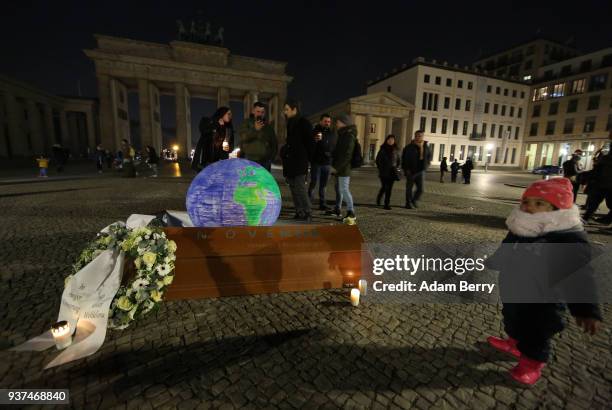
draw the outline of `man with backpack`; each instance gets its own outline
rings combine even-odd
[[[406,203],[405,208],[410,209],[417,208],[417,202],[420,198],[423,192],[424,180],[425,174],[432,158],[432,153],[429,148],[427,141],[424,141],[424,131],[417,130],[413,139],[410,144],[406,145],[403,150],[402,155],[402,168],[406,176]],[[413,192],[414,185],[416,185],[416,191]]]
[[[338,139],[332,155],[332,164],[336,178],[335,184],[336,190],[336,204],[335,209],[330,213],[340,218],[343,199],[347,205],[347,214],[342,220],[345,224],[354,225],[356,222],[353,200],[349,187],[350,185],[350,179],[351,169],[361,166],[362,159],[360,146],[357,140],[357,129],[351,116],[347,114],[340,114],[336,119],[336,124]]]

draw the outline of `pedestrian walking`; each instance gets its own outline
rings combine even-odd
[[[400,153],[396,143],[396,139],[394,135],[390,134],[386,138],[379,151],[376,158],[376,163],[378,170],[381,183],[381,187],[378,193],[376,203],[379,207],[384,194],[384,210],[390,210],[390,200],[394,183],[399,180],[400,172],[399,170],[401,163]]]
[[[417,208],[417,204],[424,190],[424,178],[432,157],[427,141],[424,140],[424,131],[417,130],[410,144],[405,147],[402,152],[402,158],[401,165],[404,171],[406,178],[406,195],[405,208],[410,209]],[[416,184],[416,190],[413,189]]]
[[[603,153],[602,149],[595,159],[593,168],[589,173],[587,188],[587,193],[586,210],[583,216],[584,221],[587,222],[591,219],[601,203],[604,199],[609,209],[608,214],[595,220],[600,223],[607,224],[612,223],[612,210],[610,207],[612,204],[612,152]],[[610,131],[609,138],[612,142],[612,131]]]
[[[123,161],[122,159],[122,167],[123,177],[132,178],[136,176],[136,172],[134,164],[135,151],[127,139],[122,139],[121,144]]]
[[[447,157],[443,157],[443,158],[440,165],[440,182],[443,183],[444,183],[444,179],[445,173],[447,173],[448,172]]]
[[[152,146],[148,145],[147,144],[146,149],[147,158],[146,162],[151,170],[152,172],[152,177],[157,177],[158,175],[158,169],[159,157],[156,152],[156,151]]]
[[[581,222],[578,208],[573,202],[573,187],[569,180],[564,178],[554,178],[533,183],[523,193],[520,206],[514,209],[506,221],[509,231],[501,246],[487,261],[487,266],[499,272],[499,289],[503,305],[502,312],[506,338],[492,336],[487,339],[490,345],[517,358],[519,363],[510,370],[510,377],[523,384],[532,385],[537,382],[550,356],[552,337],[564,329],[564,311],[567,307],[579,326],[587,333],[595,334],[602,319],[599,307],[594,303],[597,290],[594,281],[588,272],[584,271],[592,257],[587,237]],[[586,303],[560,303],[556,294],[572,295],[571,287],[563,284],[572,282],[571,278],[580,281],[580,294],[587,298]],[[571,243],[571,252],[566,248]],[[523,303],[514,303],[518,299]],[[556,303],[540,303],[546,301]]]
[[[571,155],[573,156],[562,164],[563,170],[563,176],[568,179],[572,182],[574,197],[574,203],[576,202],[577,196],[580,186],[580,177],[579,175],[582,171],[580,160],[582,156],[582,150],[577,150]]]
[[[251,113],[248,119],[242,122],[239,131],[240,144],[239,145],[240,150],[239,157],[247,159],[260,164],[270,172],[272,163],[276,157],[278,152],[278,144],[273,125],[266,119],[266,109],[264,104],[260,102],[255,102],[252,108]]]
[[[44,154],[41,154],[37,160],[36,160],[38,165],[39,171],[39,177],[44,177],[44,178],[48,177],[48,173],[49,159],[44,156]]]
[[[97,145],[95,153],[95,159],[97,171],[101,174],[103,172],[103,168],[106,157],[106,154],[101,145]]]
[[[451,182],[456,183],[457,181],[457,177],[461,166],[458,162],[456,158],[455,158],[451,164],[450,168],[451,170]]]
[[[109,150],[105,150],[105,160],[107,167],[107,169],[112,169],[114,159],[112,154]]]
[[[318,184],[319,206],[319,210],[326,211],[331,210],[326,206],[325,193],[330,174],[333,151],[337,142],[337,136],[331,128],[331,116],[326,113],[321,115],[319,122],[313,129],[313,136],[315,143],[314,151],[310,167],[310,183],[308,189],[308,194],[312,204],[314,201],[313,193]]]
[[[312,137],[312,126],[308,120],[301,115],[300,106],[299,102],[295,100],[288,100],[284,106],[284,114],[287,120],[287,132],[286,143],[281,149],[281,156],[283,167],[283,174],[289,185],[295,209],[294,219],[306,222],[312,221],[311,203],[307,193],[306,182],[306,177],[308,173],[308,164],[314,150],[314,141]]]
[[[218,108],[211,118],[203,117],[200,121],[199,127],[201,135],[196,146],[191,166],[196,172],[200,172],[205,167],[215,162],[229,158],[229,153],[234,149],[234,139],[232,119],[232,113],[229,107],[222,106]]]
[[[470,184],[471,182],[471,173],[474,167],[473,164],[471,157],[468,157],[465,163],[461,166],[462,171],[462,175],[464,180],[464,184]]]
[[[341,218],[342,212],[342,203],[346,201],[347,209],[346,215],[342,220],[345,224],[352,225],[356,224],[356,218],[353,199],[350,189],[350,180],[353,160],[355,156],[355,149],[357,145],[357,130],[352,117],[348,114],[341,114],[336,117],[336,127],[338,139],[332,155],[332,172],[335,176],[336,204],[333,213],[336,217]]]

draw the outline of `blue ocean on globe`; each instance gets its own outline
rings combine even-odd
[[[194,226],[201,227],[240,226],[269,226],[275,223],[280,213],[282,201],[279,187],[274,178],[266,169],[254,162],[244,159],[234,158],[216,162],[203,169],[193,180],[188,190],[186,198],[186,208]]]

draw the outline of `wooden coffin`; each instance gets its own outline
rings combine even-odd
[[[357,226],[339,225],[289,225],[285,226],[214,228],[187,228],[165,227],[167,237],[177,242],[175,279],[164,295],[164,299],[173,300],[311,290],[355,286],[361,274],[363,238]]]

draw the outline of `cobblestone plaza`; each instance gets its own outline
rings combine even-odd
[[[160,310],[124,331],[109,331],[102,349],[88,358],[45,371],[43,367],[57,351],[16,353],[7,349],[47,330],[56,318],[65,277],[83,246],[103,227],[135,213],[150,214],[167,209],[183,209],[191,174],[173,178],[168,170],[158,179],[125,179],[106,174],[36,182],[2,183],[0,197],[3,220],[0,232],[0,388],[69,388],[72,408],[420,408],[577,408],[604,409],[612,400],[612,334],[607,326],[612,318],[612,308],[603,306],[605,326],[595,337],[584,336],[573,322],[555,339],[552,359],[535,388],[524,388],[511,381],[506,372],[515,362],[485,344],[486,336],[502,333],[500,306],[487,304],[368,304],[367,297],[359,307],[353,308],[344,289],[182,301],[164,303]],[[517,187],[534,178],[524,175],[475,174],[471,186],[427,181],[426,192],[418,210],[401,209],[404,196],[402,182],[395,187],[391,212],[373,205],[378,182],[372,169],[357,171],[351,184],[356,203],[358,225],[367,242],[414,244],[498,242],[506,235],[504,221],[522,190]],[[275,171],[285,202],[281,218],[290,219],[289,191]],[[591,232],[590,240],[607,243],[612,241],[604,229]],[[313,223],[330,223],[330,218],[317,214]]]

